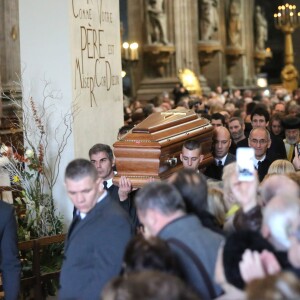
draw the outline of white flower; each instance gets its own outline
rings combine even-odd
[[[31,158],[34,157],[34,151],[30,149],[27,149],[25,153],[25,157],[27,158]]]
[[[8,151],[8,147],[4,144],[2,144],[0,150],[0,152],[1,154],[9,152]]]

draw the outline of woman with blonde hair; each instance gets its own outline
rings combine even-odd
[[[288,173],[295,172],[295,168],[291,162],[287,160],[281,159],[277,159],[279,160],[275,160],[270,166],[268,170],[268,174],[284,174]]]
[[[226,206],[224,200],[223,193],[220,189],[213,187],[209,187],[208,192],[208,210],[216,219],[220,227],[223,227],[226,217]]]

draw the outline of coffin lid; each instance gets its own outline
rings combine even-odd
[[[193,110],[189,110],[182,108],[176,109],[163,112],[152,113],[149,117],[140,123],[132,129],[132,133],[153,133],[187,122],[198,119],[198,117]]]

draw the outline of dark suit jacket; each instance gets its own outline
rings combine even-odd
[[[167,241],[173,253],[175,254],[179,268],[182,272],[184,279],[190,287],[194,288],[194,289],[201,299],[211,299],[205,282],[195,263],[191,258],[191,256],[184,252],[175,245],[169,242],[170,239],[174,238],[180,241],[190,248],[197,257],[201,261],[213,284],[214,289],[217,296],[221,295],[221,290],[214,280],[214,272],[218,249],[223,239],[222,236],[204,227],[196,216],[191,214],[189,214],[176,219],[169,223],[158,233],[158,237]]]
[[[127,199],[123,201],[120,201],[119,194],[118,195],[119,188],[118,186],[113,184],[113,185],[109,187],[108,192],[109,192],[112,199],[116,201],[128,214],[130,218],[133,228],[136,229],[139,225],[140,227],[140,222],[139,222],[137,214],[135,205],[134,200],[135,191],[129,194]]]
[[[228,154],[225,161],[224,166],[219,166],[216,165],[215,161],[211,162],[213,163],[207,167],[204,173],[207,177],[212,178],[217,180],[221,180],[222,179],[223,167],[231,163],[236,161],[236,157],[233,154],[229,153]]]
[[[129,218],[124,210],[107,195],[104,199],[97,203],[95,207],[87,214],[85,218],[78,223],[71,232],[69,231],[65,242],[64,259],[60,276],[60,284],[59,299],[78,299],[82,300],[89,299],[89,300],[98,299],[102,289],[107,282],[119,274],[125,248],[132,235],[131,226]]]
[[[21,267],[20,262],[18,257],[17,236],[17,228],[14,210],[13,206],[1,200],[0,201],[0,231],[1,245],[0,256],[1,268],[5,298],[7,300],[14,300],[18,298],[19,291],[20,287],[20,275]]]
[[[264,161],[262,161],[262,162],[258,169],[257,170],[260,183],[261,181],[262,183],[262,181],[267,173],[269,168],[271,164],[274,160],[271,158],[267,156],[266,157]]]
[[[280,159],[287,159],[286,151],[285,148],[283,140],[279,137],[274,135],[275,134],[270,133],[271,139],[271,145],[267,153],[269,153],[271,156],[273,160]]]
[[[131,192],[126,200],[122,201],[120,201],[119,194],[118,195],[119,188],[118,186],[113,184],[108,188],[108,192],[112,200],[113,200],[125,210],[128,214],[131,221],[132,227],[134,231],[141,225],[138,218],[135,205],[134,200],[135,191]],[[77,209],[74,206],[73,213],[73,219],[76,215]]]

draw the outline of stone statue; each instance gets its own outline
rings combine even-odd
[[[166,12],[165,14],[164,1],[166,0],[146,0],[147,2],[147,12],[148,20],[147,24],[148,42],[150,44],[168,44],[167,35]]]
[[[229,12],[228,35],[229,40],[228,41],[228,45],[234,47],[240,46],[241,34],[241,5],[240,0],[232,0],[230,1]]]
[[[219,22],[219,18],[217,8],[218,4],[218,0],[200,0],[200,22],[199,20],[200,26],[200,39],[204,41],[211,40],[214,33],[218,30]]]
[[[267,40],[268,34],[268,26],[267,21],[265,17],[262,13],[261,8],[260,6],[256,6],[255,15],[256,35],[256,50],[259,51],[265,51],[265,44]]]

